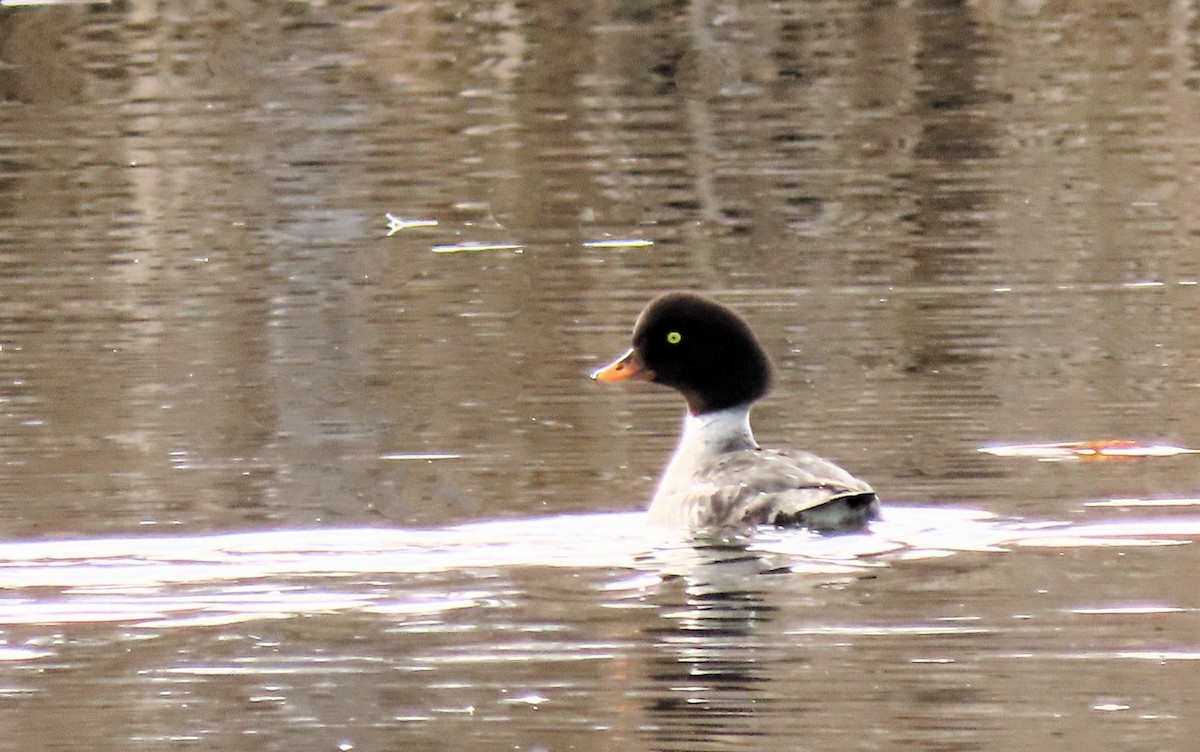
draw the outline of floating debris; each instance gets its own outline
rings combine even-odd
[[[1041,444],[1024,444],[981,447],[978,452],[1000,457],[1028,457],[1046,461],[1056,461],[1086,459],[1096,460],[1113,459],[1128,459],[1154,457],[1171,457],[1184,454],[1200,453],[1200,450],[1160,444],[1146,445],[1127,440],[1095,440],[1091,441],[1064,442]]]
[[[1152,499],[1130,498],[1119,498],[1104,501],[1086,502],[1084,507],[1115,507],[1119,508],[1132,507],[1183,507],[1200,506],[1200,498],[1170,498]]]
[[[645,239],[609,239],[611,240],[589,241],[583,242],[583,247],[588,248],[610,249],[621,248],[638,248],[652,246],[654,245],[653,241]]]
[[[412,461],[435,460],[461,459],[463,455],[450,453],[393,453],[380,456],[380,460]]]
[[[422,227],[429,227],[438,226],[439,222],[435,219],[405,219],[397,217],[389,213],[384,213],[388,223],[388,227],[387,238],[403,230]]]
[[[523,246],[515,244],[489,244],[481,243],[468,242],[458,244],[434,246],[431,252],[440,254],[449,253],[470,253],[492,251],[512,251],[518,254],[523,253]]]
[[[1180,613],[1187,612],[1184,608],[1174,606],[1156,605],[1138,605],[1136,606],[1090,607],[1070,609],[1071,613],[1083,615],[1150,615]]]

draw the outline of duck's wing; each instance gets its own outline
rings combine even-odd
[[[830,461],[806,452],[780,452],[768,450],[745,450],[720,455],[696,470],[692,486],[675,501],[685,513],[691,526],[722,527],[766,524],[807,527],[824,532],[860,530],[868,520],[878,518],[878,502],[874,491],[869,485]]]

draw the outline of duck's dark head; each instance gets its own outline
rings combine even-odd
[[[753,402],[766,394],[770,387],[772,374],[769,358],[746,322],[729,308],[702,296],[684,292],[671,292],[656,298],[643,310],[634,327],[631,349],[611,364],[593,373],[592,378],[602,381],[646,380],[672,387],[683,394],[690,412],[697,415]]]

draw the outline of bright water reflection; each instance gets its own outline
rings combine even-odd
[[[1200,535],[1200,517],[1083,524],[1002,520],[975,510],[893,508],[866,533],[823,537],[803,531],[763,530],[750,537],[695,538],[644,524],[641,513],[598,514],[471,524],[438,530],[403,530],[376,528],[301,530],[204,536],[84,539],[6,544],[0,548],[0,585],[11,595],[0,604],[0,624],[40,624],[118,622],[140,627],[201,626],[347,610],[423,616],[480,604],[474,599],[433,591],[401,592],[393,581],[381,589],[372,576],[425,575],[527,567],[610,570],[619,573],[604,589],[613,593],[651,588],[668,579],[683,578],[691,588],[716,592],[741,589],[763,575],[788,573],[824,578],[860,574],[894,563],[976,552],[1004,552],[1013,548],[1145,547],[1184,544]]]
[[[382,747],[397,740],[434,749],[443,735],[499,737],[515,745],[605,747],[615,740],[655,749],[758,748],[764,736],[785,744],[834,742],[849,719],[866,720],[878,745],[965,738],[1020,747],[1025,736],[1100,740],[1092,726],[1107,713],[1122,714],[1122,733],[1161,740],[1187,726],[1197,607],[1155,578],[1135,595],[1116,577],[1104,588],[1079,589],[1093,566],[1117,562],[1144,579],[1200,534],[1195,517],[1072,525],[998,520],[978,512],[894,507],[871,534],[824,538],[784,531],[736,541],[686,545],[640,526],[638,514],[587,515],[470,525],[439,530],[337,529],[193,537],[106,539],[4,545],[0,550],[7,695],[25,708],[50,700],[63,712],[89,718],[106,705],[147,711],[109,713],[107,732],[146,746],[193,737],[236,746],[246,734],[280,746],[308,742]],[[1155,694],[1161,684],[1180,694]]]

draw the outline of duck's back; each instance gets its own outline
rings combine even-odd
[[[679,491],[657,495],[649,511],[651,519],[662,523],[695,528],[743,527],[766,524],[790,527],[804,527],[823,532],[847,532],[862,529],[868,521],[879,517],[879,504],[872,487],[833,463],[807,452],[782,452],[764,449],[742,449],[716,455],[694,467],[689,483]]]

